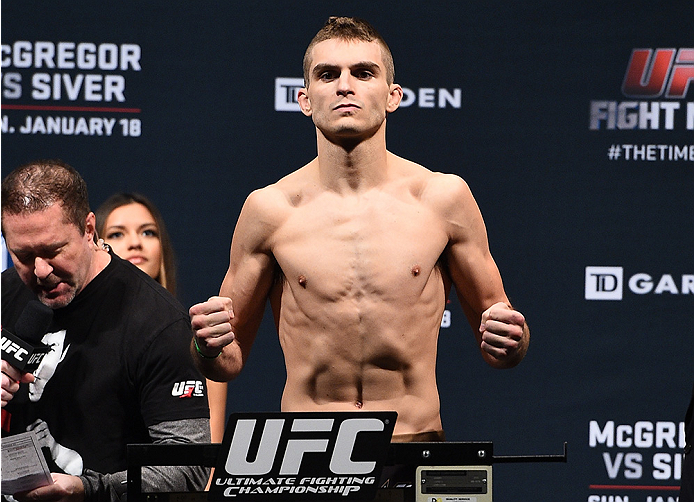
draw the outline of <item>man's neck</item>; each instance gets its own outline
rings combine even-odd
[[[111,257],[107,250],[96,248],[98,249],[94,249],[94,255],[92,258],[90,269],[90,273],[84,287],[96,277],[100,273],[107,267],[111,260]]]
[[[333,190],[340,192],[358,192],[369,189],[379,184],[387,177],[388,157],[384,136],[378,135],[364,140],[351,142],[346,140],[339,143],[329,140],[318,131],[318,162],[320,178],[324,185]]]

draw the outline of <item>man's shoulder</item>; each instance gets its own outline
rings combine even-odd
[[[468,186],[464,179],[456,174],[433,171],[419,164],[409,160],[393,156],[393,161],[397,167],[401,182],[406,184],[411,193],[423,201],[451,203],[459,202],[461,198],[467,199],[472,195]]]
[[[447,196],[457,198],[455,197],[467,196],[471,193],[469,187],[463,178],[455,174],[438,172],[431,172],[431,175],[427,177],[426,189],[427,188],[438,196]]]
[[[291,203],[291,195],[305,194],[315,188],[316,182],[317,160],[315,160],[294,171],[282,177],[274,183],[267,186],[262,190],[267,196],[283,197],[286,200]]]
[[[454,174],[442,173],[436,173],[432,176],[423,193],[422,199],[447,220],[459,220],[460,218],[467,219],[471,217],[475,217],[480,212],[476,201],[467,183],[460,177]]]
[[[435,184],[438,183],[444,185],[452,183],[459,183],[466,184],[460,176],[456,174],[440,172],[429,168],[416,162],[396,155],[388,151],[388,162],[395,167],[398,175],[404,178],[416,179],[423,182]]]
[[[315,189],[306,165],[269,185],[255,190],[249,194],[243,208],[247,212],[252,212],[257,216],[271,219],[286,216],[288,210],[304,203]]]
[[[153,309],[158,312],[164,312],[166,317],[170,319],[187,318],[187,311],[176,298],[160,284],[134,265],[112,254],[112,273],[108,278],[108,291],[115,289],[123,292],[124,301],[119,303],[130,312],[135,311],[144,313],[144,319],[154,320],[157,316],[151,316]],[[116,282],[121,286],[114,287]]]

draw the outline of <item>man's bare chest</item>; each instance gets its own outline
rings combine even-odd
[[[407,289],[419,290],[426,284],[447,245],[447,236],[443,222],[432,212],[421,205],[393,202],[389,204],[369,204],[351,207],[318,207],[314,205],[293,211],[273,237],[272,252],[286,279],[293,284],[326,297],[385,297],[407,293]]]

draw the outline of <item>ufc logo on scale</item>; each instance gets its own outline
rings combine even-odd
[[[281,441],[286,419],[268,419],[265,423],[255,461],[251,462],[246,460],[250,447],[251,439],[258,420],[250,419],[237,421],[226,463],[226,470],[229,474],[242,475],[265,475],[271,471],[281,443],[284,443],[284,453],[279,471],[279,475],[298,475],[305,453],[328,452],[329,439],[288,439]],[[338,475],[361,475],[370,473],[375,466],[375,461],[355,462],[350,458],[359,432],[383,431],[385,426],[380,420],[373,418],[352,418],[342,422],[339,426],[329,465],[331,472]],[[314,419],[295,419],[291,421],[291,432],[332,432],[335,420],[330,418]]]
[[[397,416],[396,412],[338,412],[330,413],[232,414],[227,426],[211,490],[221,501],[230,497],[256,498],[265,500],[275,494],[279,498],[290,496],[325,499],[350,496],[368,499],[367,492],[376,490],[376,483],[388,453],[390,441]]]

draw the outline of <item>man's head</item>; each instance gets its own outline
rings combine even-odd
[[[60,160],[42,160],[20,166],[8,175],[2,183],[1,203],[3,220],[6,215],[26,214],[44,210],[54,204],[59,204],[63,207],[67,220],[76,225],[82,233],[85,229],[85,219],[90,210],[86,183],[75,169]]]
[[[94,256],[96,249],[94,242],[95,226],[94,214],[90,212],[86,185],[80,174],[62,161],[40,161],[21,166],[7,176],[2,184],[2,229],[8,249],[18,273],[23,282],[35,292],[43,303],[53,308],[63,307],[70,303],[74,298],[96,274]]]
[[[310,84],[311,65],[313,60],[312,52],[315,45],[323,41],[331,39],[338,39],[344,41],[353,41],[376,42],[381,46],[382,58],[386,71],[386,79],[389,85],[394,82],[394,65],[391,52],[385,41],[377,31],[367,22],[358,18],[344,17],[336,17],[334,16],[329,18],[323,27],[314,37],[310,43],[305,53],[303,61],[304,84],[307,89]]]
[[[402,87],[393,82],[393,67],[390,52],[380,36],[367,22],[350,18],[330,18],[323,29],[315,36],[305,54],[304,65],[306,86],[298,91],[297,100],[303,114],[312,118],[317,131],[319,144],[323,138],[350,150],[365,140],[373,138],[385,140],[385,123],[387,115],[397,109],[402,99],[403,93]]]

